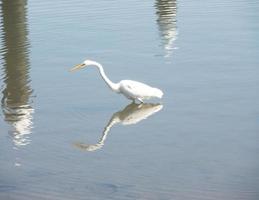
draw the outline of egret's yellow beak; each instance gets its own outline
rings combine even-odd
[[[72,72],[80,69],[86,66],[84,63],[80,63],[82,64],[75,65],[72,69],[71,67],[70,72]]]

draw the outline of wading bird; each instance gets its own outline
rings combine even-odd
[[[134,101],[139,100],[142,104],[144,100],[152,98],[162,98],[163,94],[163,93],[160,89],[149,86],[143,83],[131,80],[123,80],[117,83],[114,83],[107,77],[101,64],[97,62],[90,60],[85,60],[84,62],[73,67],[70,71],[74,71],[88,66],[93,66],[97,67],[101,76],[106,83],[110,88],[112,90],[117,93],[121,93],[122,94],[127,98]]]

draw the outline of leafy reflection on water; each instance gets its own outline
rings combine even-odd
[[[162,42],[164,49],[165,53],[164,57],[170,57],[174,48],[173,44],[177,37],[176,17],[176,10],[177,12],[176,5],[176,0],[156,0],[155,5],[157,17],[157,22],[162,40]]]
[[[29,66],[29,46],[27,22],[27,1],[21,0],[11,1],[3,0],[0,6],[1,12],[1,33],[2,46],[1,53],[3,62],[2,67],[2,78],[4,82],[4,86],[2,91],[3,95],[1,102],[1,104],[4,116],[4,120],[11,125],[10,134],[12,136],[15,147],[26,145],[30,143],[29,135],[33,125],[33,114],[34,110],[31,106],[31,102],[32,90],[30,85]]]
[[[163,105],[159,104],[153,104],[149,103],[141,104],[132,103],[128,105],[124,108],[124,109],[113,114],[108,123],[105,127],[103,131],[103,133],[98,143],[94,144],[90,144],[78,143],[75,144],[76,147],[82,150],[90,151],[94,151],[99,149],[103,147],[105,141],[108,134],[110,130],[115,124],[120,123],[124,125],[129,125],[138,123],[159,111],[163,108]]]

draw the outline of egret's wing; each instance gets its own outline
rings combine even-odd
[[[121,88],[122,92],[126,93],[126,95],[128,95],[132,97],[139,97],[143,98],[144,97],[148,97],[153,95],[153,88],[143,83],[142,83],[135,81],[127,80],[123,80],[125,81],[121,81]]]

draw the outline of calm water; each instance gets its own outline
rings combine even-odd
[[[258,133],[259,95],[259,22],[259,2],[254,0],[224,1],[225,0],[193,1],[158,0],[150,1],[86,1],[82,0],[70,1],[25,1],[20,0],[12,1],[2,0],[0,6],[1,115],[0,124],[0,200],[22,200],[33,199],[52,200],[85,199],[172,200],[200,199],[255,200],[259,199],[259,137]],[[162,89],[165,94],[163,99],[150,102],[141,106],[132,104],[122,96],[112,93],[105,85],[94,67],[69,74],[69,69],[87,58],[94,59],[103,64],[108,75],[114,81],[125,79],[139,80]]]

